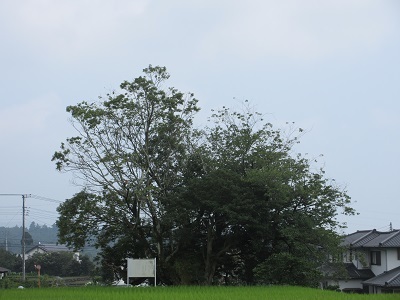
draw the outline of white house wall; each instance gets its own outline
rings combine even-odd
[[[375,248],[370,248],[366,251],[360,251],[354,252],[354,256],[353,263],[358,269],[370,268],[375,275],[379,275],[386,271],[390,270],[396,267],[400,266],[400,262],[397,258],[397,249],[387,248],[389,249]],[[371,264],[371,251],[381,251],[381,265],[375,265]]]
[[[361,289],[363,288],[362,283],[362,281],[358,279],[352,279],[348,280],[340,280],[338,281],[339,285],[339,289],[341,290],[346,289],[353,289],[357,288]]]
[[[29,259],[32,256],[37,253],[42,254],[46,252],[39,248],[36,248],[34,251],[26,253],[25,258],[25,260]]]
[[[400,260],[398,260],[397,248],[388,248],[387,251],[387,262],[388,270],[390,270],[400,266]]]
[[[375,265],[371,264],[371,269],[375,276],[382,274],[384,272],[389,270],[387,267],[387,260],[386,249],[374,248],[369,249],[372,251],[380,251],[381,253],[381,265]],[[370,254],[368,255],[368,259],[369,263],[371,261]]]

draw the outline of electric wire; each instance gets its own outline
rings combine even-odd
[[[32,203],[29,203],[29,198],[49,203],[60,204],[64,202],[62,201],[51,198],[38,195],[34,194],[24,194],[25,197],[27,201],[25,203],[25,216],[29,219],[35,218],[38,222],[43,224],[54,223],[56,219],[58,219],[59,214],[56,210],[50,211],[47,209],[41,209],[40,207],[48,208],[48,205],[37,205],[33,206]],[[6,222],[8,222],[4,225],[8,226],[17,216],[22,216],[21,206],[11,205],[6,205],[1,207],[0,212],[1,219],[0,226]],[[22,196],[23,194],[0,194],[2,196]],[[6,217],[13,216],[9,219]]]
[[[30,197],[34,199],[41,200],[54,203],[58,203],[59,204],[64,202],[59,200],[54,199],[41,196],[37,195],[32,195],[34,194],[30,195]]]

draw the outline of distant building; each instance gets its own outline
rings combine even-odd
[[[342,244],[346,250],[342,258],[347,274],[346,278],[326,280],[322,286],[337,285],[341,291],[356,291],[368,293],[400,293],[400,230],[394,230],[386,232],[382,232],[375,230],[368,230],[358,231],[344,237]]]
[[[0,268],[0,280],[4,278],[3,277],[7,276],[11,271],[8,269],[1,267]]]
[[[35,246],[27,251],[26,250],[25,258],[28,259],[33,255],[37,253],[43,253],[62,252],[69,252],[72,254],[75,252],[73,251],[65,245],[51,244],[40,244],[39,242],[39,244]]]

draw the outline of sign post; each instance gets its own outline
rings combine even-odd
[[[132,277],[154,277],[154,286],[156,286],[156,258],[152,259],[132,259],[128,258],[127,261],[127,280],[129,284],[129,278]]]
[[[38,273],[38,287],[40,288],[41,283],[40,282],[40,275],[41,265],[37,264],[38,265],[34,265],[34,266],[36,269]]]

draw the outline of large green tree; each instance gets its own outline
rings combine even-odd
[[[172,227],[164,219],[165,214],[164,203],[168,202],[174,189],[181,184],[183,170],[193,134],[192,123],[193,115],[198,111],[197,102],[191,93],[185,94],[173,88],[163,86],[169,77],[165,67],[149,67],[143,70],[145,75],[121,84],[121,91],[109,93],[106,98],[94,103],[83,102],[66,108],[79,135],[67,139],[53,157],[59,170],[73,171],[84,187],[83,191],[59,206],[60,218],[58,222],[60,241],[79,248],[92,238],[94,244],[104,249],[112,247],[125,250],[120,256],[108,257],[112,265],[123,264],[123,259],[129,255],[137,257],[157,257],[162,272],[166,263],[175,252],[173,244],[168,242]]]
[[[293,131],[289,137],[280,130],[273,129],[272,125],[263,121],[260,115],[247,109],[243,113],[233,112],[226,108],[212,115],[213,125],[204,131],[205,141],[196,155],[191,159],[182,189],[182,195],[175,202],[176,218],[179,222],[177,233],[182,232],[180,239],[189,242],[177,260],[188,252],[197,252],[204,272],[203,279],[208,285],[218,280],[236,281],[250,283],[260,282],[311,285],[315,284],[317,267],[321,266],[328,254],[336,250],[338,242],[336,231],[342,226],[335,218],[340,211],[351,214],[353,210],[349,208],[350,200],[345,191],[336,186],[333,181],[324,178],[324,170],[312,171],[313,165],[311,161],[299,155],[293,156],[293,146],[299,141]],[[276,278],[275,273],[268,273],[263,266],[272,260],[275,262],[276,269],[292,269],[287,278]],[[298,261],[294,269],[294,261]],[[303,131],[298,129],[299,135]]]
[[[112,93],[94,103],[83,102],[67,108],[79,136],[69,138],[53,156],[59,170],[73,171],[85,188],[59,207],[60,216],[58,223],[60,241],[79,248],[89,241],[101,248],[102,266],[118,274],[126,257],[158,257],[160,279],[167,283],[202,284],[247,282],[313,285],[318,275],[316,271],[326,257],[338,244],[336,231],[341,225],[336,219],[338,212],[353,213],[347,193],[326,178],[323,170],[316,169],[312,161],[294,152],[301,130],[286,133],[263,121],[261,115],[247,108],[242,112],[233,112],[227,108],[212,114],[210,126],[199,130],[193,130],[193,116],[198,110],[197,103],[192,94],[185,94],[164,85],[169,76],[165,68],[151,66],[144,70],[144,76],[122,84],[121,91]]]

